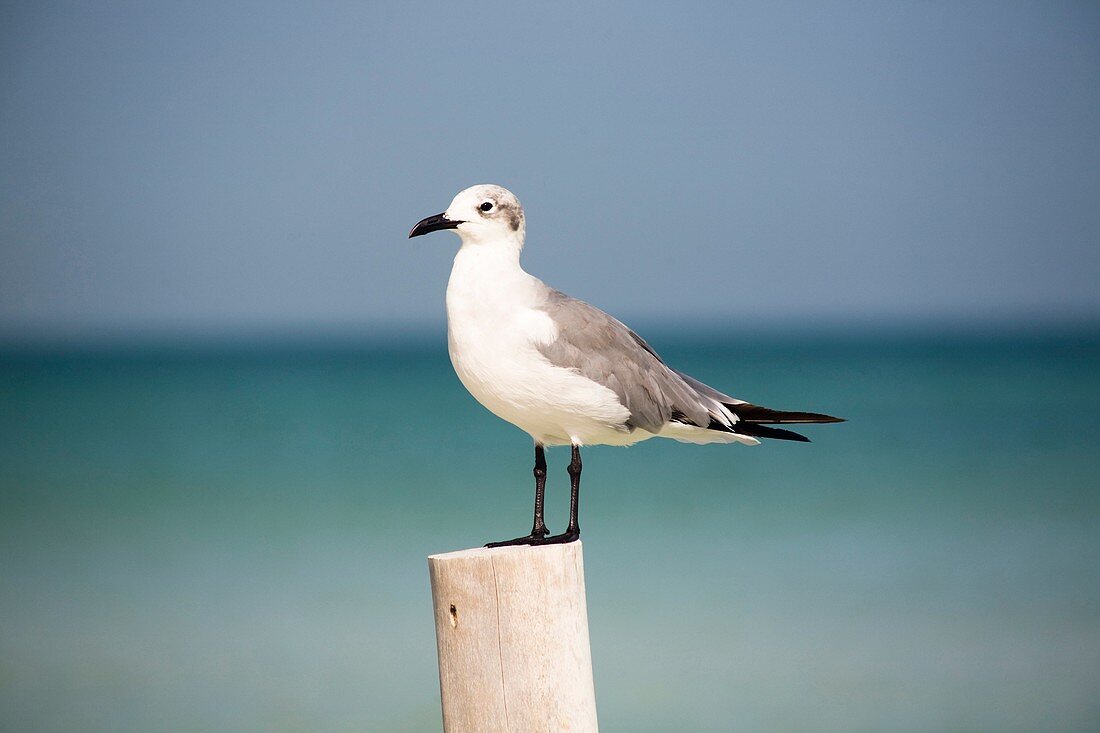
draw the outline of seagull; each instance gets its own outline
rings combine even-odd
[[[761,438],[808,442],[806,436],[769,425],[795,423],[834,423],[844,419],[818,413],[777,411],[728,396],[671,367],[636,333],[605,312],[550,287],[521,268],[520,255],[525,242],[525,214],[516,196],[498,185],[480,184],[459,192],[445,212],[421,219],[409,232],[409,239],[440,230],[453,230],[461,240],[446,290],[449,356],[458,378],[475,399],[494,414],[529,434],[534,442],[534,521],[531,534],[485,546],[558,544],[576,541],[580,536],[578,512],[582,446],[602,444],[624,446],[659,436],[689,443],[739,443],[757,446]],[[565,532],[551,536],[543,518],[547,469],[544,446],[571,445],[569,521]]]

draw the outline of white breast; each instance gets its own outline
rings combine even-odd
[[[650,436],[642,431],[626,432],[622,427],[630,414],[612,391],[568,369],[553,366],[538,350],[538,345],[550,343],[557,337],[557,328],[547,314],[536,307],[543,301],[546,286],[519,268],[518,253],[476,245],[463,247],[456,256],[447,291],[448,335],[449,353],[457,375],[473,396],[491,412],[521,428],[543,444],[592,443],[628,444]]]

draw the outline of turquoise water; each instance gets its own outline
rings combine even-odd
[[[810,445],[688,446],[664,441],[586,451],[582,508],[591,632],[601,727],[604,731],[1079,731],[1100,729],[1100,335],[1068,332],[1053,336],[997,334],[739,337],[717,333],[649,338],[670,363],[716,386],[768,406],[826,411],[850,418],[844,425],[809,427]],[[0,720],[11,731],[429,731],[440,730],[434,641],[425,556],[519,534],[529,528],[531,449],[527,437],[483,411],[457,384],[440,340],[386,345],[346,343],[122,348],[60,352],[7,349],[0,360]],[[567,505],[565,452],[550,450],[550,528],[561,530]]]

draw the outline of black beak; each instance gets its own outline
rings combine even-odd
[[[437,230],[452,229],[465,222],[461,221],[455,221],[447,219],[444,213],[440,213],[421,220],[410,230],[408,237],[411,238],[429,233]]]

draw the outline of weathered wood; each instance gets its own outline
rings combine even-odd
[[[534,547],[481,548],[430,556],[428,560],[435,614],[444,733],[495,732],[522,733],[595,733],[597,728],[581,542]]]

